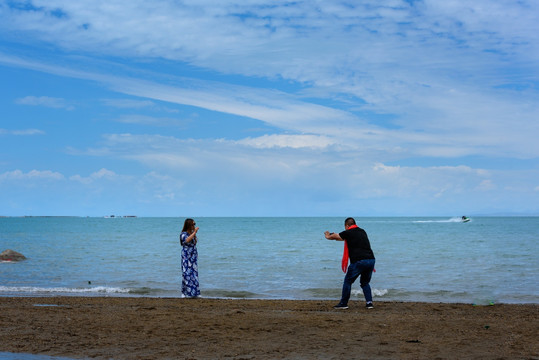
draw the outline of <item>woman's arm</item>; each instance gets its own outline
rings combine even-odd
[[[198,233],[199,227],[196,227],[194,231],[185,239],[185,242],[188,243],[192,241],[193,241],[194,237],[195,238],[197,231]]]

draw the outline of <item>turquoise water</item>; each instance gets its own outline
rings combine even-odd
[[[469,223],[463,223],[457,218],[404,217],[356,218],[369,235],[377,259],[376,270],[371,283],[375,300],[484,303],[492,302],[515,303],[539,303],[539,261],[539,217],[473,217]],[[0,252],[9,248],[24,254],[28,259],[21,262],[0,262],[0,296],[131,296],[180,297],[179,234],[184,218],[89,218],[67,217],[28,217],[24,218],[0,218]],[[322,233],[326,230],[337,232],[343,230],[343,218],[322,217],[308,218],[196,218],[199,231],[199,267],[202,297],[311,299],[339,299],[343,275],[340,266],[343,243],[325,240]],[[358,284],[353,289],[353,298],[363,300]]]

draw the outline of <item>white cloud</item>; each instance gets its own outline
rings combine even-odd
[[[305,132],[335,131],[336,126],[352,126],[354,122],[359,122],[358,118],[348,112],[312,103],[304,102],[284,92],[232,85],[211,81],[201,81],[194,79],[183,79],[173,86],[161,84],[154,82],[126,78],[122,79],[115,77],[107,80],[115,90],[131,95],[197,107],[260,120],[283,129]]]
[[[486,179],[488,180],[484,180],[477,186],[477,190],[484,191],[488,191],[496,189],[496,185],[493,183],[492,179]]]
[[[313,198],[320,194],[347,195],[355,199],[401,198],[427,202],[434,198],[452,200],[471,192],[492,195],[495,189],[536,189],[537,172],[527,169],[521,173],[473,166],[392,166],[405,158],[416,164],[427,158],[446,163],[478,164],[485,157],[494,169],[498,158],[536,159],[539,155],[539,112],[537,82],[539,72],[538,25],[539,3],[535,1],[405,1],[346,3],[334,1],[274,1],[270,7],[265,1],[161,1],[157,4],[140,1],[99,1],[34,0],[19,8],[14,2],[0,6],[0,31],[13,41],[23,37],[37,48],[60,48],[57,52],[21,55],[22,51],[0,53],[1,64],[96,82],[131,98],[102,100],[115,122],[101,142],[70,154],[99,156],[103,159],[128,160],[151,172],[139,186],[163,201],[182,198],[180,189],[200,186],[211,191],[253,188],[255,194],[273,186],[294,193],[309,189]],[[272,132],[241,139],[245,132],[230,139],[185,139],[178,131],[160,135],[133,135],[132,124],[182,126],[183,120],[147,114],[152,111],[167,111],[162,102],[174,104],[173,108],[195,107],[234,116],[222,116],[222,121],[253,119],[263,122]],[[30,96],[16,100],[20,104],[69,109],[70,102],[62,98]],[[69,179],[88,185],[121,177],[117,173],[104,169],[85,177],[76,174]],[[121,178],[134,187],[136,176]],[[121,110],[134,110],[141,113],[127,114]],[[163,186],[147,187],[152,181]],[[129,57],[129,66],[119,63]],[[0,134],[16,134],[0,129]]]
[[[361,198],[382,197],[392,197],[413,199],[448,196],[468,193],[470,188],[474,188],[488,181],[490,174],[481,169],[473,169],[467,166],[410,167],[400,166],[389,166],[378,162],[370,168],[352,173],[348,182],[349,186],[355,188],[354,194]]]
[[[297,91],[274,91],[187,78],[151,76],[153,80],[131,78],[75,70],[26,62],[23,66],[106,83],[119,92],[145,98],[192,106],[260,120],[272,126],[295,133],[339,137],[352,148],[359,138],[363,147],[382,147],[401,150],[401,156],[428,156],[455,157],[471,155],[531,157],[539,156],[539,145],[533,140],[539,109],[534,100],[538,95],[529,84],[536,80],[538,53],[531,29],[537,29],[536,3],[503,1],[493,6],[484,1],[469,3],[457,1],[446,4],[430,1],[409,3],[404,0],[381,4],[374,1],[358,4],[289,2],[277,2],[269,7],[260,2],[181,3],[163,2],[149,6],[142,1],[93,3],[61,1],[36,1],[37,11],[27,12],[4,8],[5,26],[39,36],[38,31],[67,49],[77,50],[82,43],[86,53],[110,53],[146,58],[164,58],[226,73],[290,80],[300,85]],[[108,100],[110,106],[147,108],[155,103],[150,100]],[[122,121],[149,123],[153,119],[133,116],[117,118]],[[528,85],[529,90],[515,92],[503,87],[509,84]],[[321,105],[328,99],[349,99],[335,106]],[[388,124],[378,119],[378,114],[387,114],[393,118]],[[54,17],[51,10],[60,10],[70,16]]]
[[[70,180],[74,181],[79,182],[86,185],[91,184],[98,180],[115,181],[121,177],[114,172],[103,168],[98,171],[91,174],[87,177],[83,177],[77,174],[77,175],[70,176]]]
[[[265,135],[257,138],[248,138],[237,141],[238,144],[250,146],[257,148],[322,148],[326,148],[335,142],[329,138],[324,136],[308,135]]]
[[[59,108],[69,110],[73,110],[74,106],[70,105],[65,99],[45,96],[35,97],[37,96],[27,96],[23,98],[16,99],[15,103],[22,105],[41,106],[53,108]]]
[[[185,186],[185,181],[172,176],[161,174],[154,171],[150,171],[138,180],[136,186],[139,194],[142,194],[146,195],[139,200],[142,202],[146,202],[150,203],[154,201],[169,203],[179,201],[183,201],[190,196],[185,193],[184,184]]]
[[[51,39],[69,49],[146,57],[159,57],[186,62],[219,71],[270,77],[278,76],[302,82],[311,82],[321,85],[340,84],[365,98],[388,97],[375,85],[382,80],[384,89],[400,84],[408,87],[425,76],[408,76],[426,74],[432,69],[449,71],[460,59],[470,59],[470,53],[480,55],[478,66],[492,64],[492,52],[515,53],[524,61],[537,60],[533,35],[537,29],[537,3],[533,1],[521,2],[504,1],[494,4],[484,0],[471,3],[460,1],[442,4],[437,1],[414,2],[398,1],[390,4],[373,1],[357,4],[343,4],[332,2],[276,2],[270,7],[263,3],[241,2],[178,3],[165,1],[149,6],[144,1],[118,2],[93,2],[47,1],[33,1],[40,8],[30,12],[4,8],[5,27],[31,32],[35,36]],[[51,11],[60,9],[68,16],[55,17]]]
[[[539,145],[533,135],[539,131],[539,124],[533,120],[539,116],[539,106],[524,94],[519,100],[504,99],[497,95],[493,98],[483,94],[466,93],[455,95],[448,93],[438,96],[425,92],[423,99],[420,92],[413,98],[416,103],[426,102],[422,108],[418,107],[393,122],[399,125],[399,129],[386,128],[372,120],[368,121],[347,111],[302,101],[295,96],[281,92],[186,78],[173,86],[137,79],[122,78],[72,71],[68,69],[23,62],[23,66],[79,78],[92,79],[108,84],[116,90],[127,94],[179,104],[188,105],[260,120],[272,126],[295,132],[339,138],[341,144],[346,147],[368,147],[382,151],[390,150],[392,159],[399,152],[403,157],[414,156],[454,157],[472,155],[501,156],[513,156],[521,158],[531,158],[539,155]],[[138,115],[125,115],[117,119],[124,122],[158,123],[162,120],[168,125],[181,126],[182,121],[169,118],[161,118]],[[13,63],[18,60],[10,58]]]
[[[137,109],[157,107],[156,106],[155,102],[148,100],[143,100],[123,99],[103,99],[102,101],[105,105],[120,108]]]
[[[114,119],[115,121],[123,123],[144,125],[159,126],[164,126],[185,127],[186,122],[185,120],[167,117],[158,117],[136,114],[125,114],[127,115],[122,115]]]
[[[157,111],[164,111],[170,113],[178,113],[178,110],[162,106],[158,104],[153,101],[147,100],[121,99],[102,99],[101,102],[107,106],[115,107],[121,109],[149,109]]]
[[[168,176],[176,177],[185,186],[207,186],[233,192],[246,187],[263,191],[285,187],[292,183],[301,184],[312,191],[328,192],[346,194],[352,198],[369,199],[380,197],[410,198],[415,200],[466,194],[475,189],[487,192],[495,189],[493,181],[496,176],[490,171],[464,166],[438,166],[424,167],[392,166],[381,163],[373,163],[367,158],[362,158],[356,151],[340,152],[328,146],[312,146],[320,143],[320,138],[313,136],[283,136],[252,138],[236,141],[179,139],[165,136],[121,134],[105,136],[104,149],[88,149],[88,154],[133,160]],[[245,146],[253,147],[252,151],[246,152]]]
[[[41,130],[37,129],[33,129],[13,130],[9,130],[0,128],[0,135],[7,135],[26,136],[37,135],[41,135],[45,134],[45,132]]]
[[[33,179],[40,180],[63,180],[65,176],[60,173],[48,170],[41,171],[39,170],[32,170],[28,172],[24,173],[23,171],[19,170],[14,170],[12,171],[8,171],[0,174],[0,181],[17,180],[35,180]]]

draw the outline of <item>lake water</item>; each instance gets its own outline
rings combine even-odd
[[[375,300],[445,302],[483,303],[539,303],[539,217],[473,217],[469,223],[461,223],[460,218],[400,217],[356,218],[358,225],[367,231],[376,257],[376,271],[371,282]],[[24,254],[28,259],[22,262],[0,262],[0,296],[126,296],[181,297],[180,248],[178,238],[184,218],[118,218],[40,217],[0,217],[0,251],[11,249]],[[342,232],[344,218],[337,217],[273,218],[238,217],[224,218],[195,218],[198,227],[199,272],[202,297],[280,299],[339,299],[343,276],[339,266],[344,243],[326,240],[323,235],[324,230]],[[352,299],[364,300],[358,284],[354,284]]]

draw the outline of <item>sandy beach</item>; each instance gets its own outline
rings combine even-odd
[[[361,303],[353,302],[348,310],[333,310],[334,301],[186,299],[159,298],[77,297],[16,298],[0,297],[0,351],[66,356],[72,358],[123,359],[389,359],[539,359],[539,306],[498,304],[491,306],[475,306],[468,304],[377,302],[373,310],[366,310]]]

